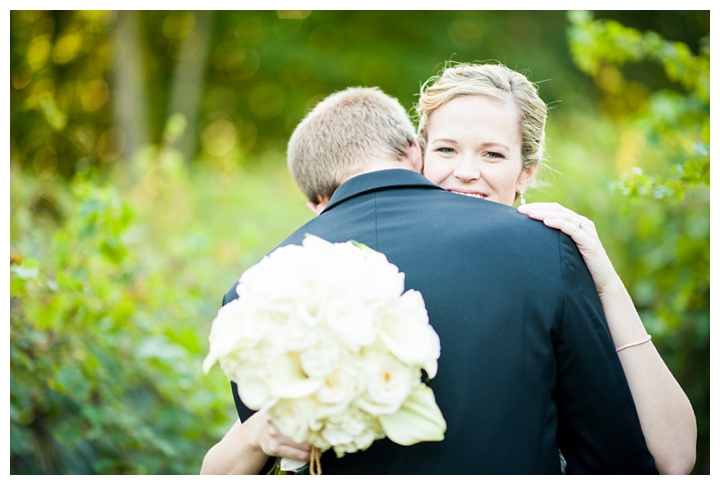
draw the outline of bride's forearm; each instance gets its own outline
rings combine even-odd
[[[639,316],[632,300],[618,274],[613,270],[612,274],[602,286],[597,288],[614,344],[616,348],[642,340],[649,336]]]
[[[251,423],[247,422],[244,425],[238,420],[223,438],[207,452],[201,467],[200,474],[205,475],[231,475],[258,474],[266,462],[268,457],[252,438]]]
[[[649,450],[653,455],[659,472],[665,474],[680,474],[689,473],[694,465],[697,432],[694,412],[688,399],[650,340],[639,345],[629,347],[617,352],[629,384]],[[600,296],[614,343],[616,348],[645,340],[648,335],[629,294],[619,278],[614,277]]]
[[[616,272],[601,243],[593,222],[556,203],[535,203],[522,206],[517,210],[534,219],[541,220],[549,227],[560,230],[573,239],[581,253],[591,274],[602,303],[615,347],[625,347],[618,354],[628,381],[648,447],[655,459],[658,470],[662,473],[688,473],[694,465],[697,432],[694,413],[687,397],[665,364],[650,340],[630,296]]]

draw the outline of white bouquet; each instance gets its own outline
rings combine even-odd
[[[240,397],[248,408],[268,413],[278,430],[299,443],[307,441],[322,452],[332,448],[338,456],[366,449],[376,440],[385,437],[401,445],[411,445],[423,441],[442,441],[446,426],[431,389],[422,382],[421,369],[432,379],[436,374],[440,348],[439,337],[430,325],[422,296],[415,290],[404,291],[404,274],[381,253],[354,242],[333,244],[315,236],[307,235],[301,246],[291,245],[278,248],[244,273],[237,286],[238,298],[220,309],[210,332],[210,350],[202,366],[206,373],[217,361],[228,378],[236,383]]]

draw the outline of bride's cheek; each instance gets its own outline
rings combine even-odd
[[[434,183],[439,184],[444,177],[439,173],[437,164],[435,160],[431,157],[426,157],[423,170],[423,173],[427,179]]]

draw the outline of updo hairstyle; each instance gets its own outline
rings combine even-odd
[[[528,168],[541,162],[543,156],[547,107],[538,95],[536,86],[523,75],[502,65],[461,63],[447,68],[442,74],[431,78],[422,86],[419,101],[416,107],[418,118],[418,137],[424,154],[427,144],[427,130],[429,121],[434,111],[456,97],[474,95],[485,96],[502,101],[512,100],[520,111],[520,132],[522,143],[521,152],[523,168]]]

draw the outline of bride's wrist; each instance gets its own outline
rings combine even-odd
[[[613,340],[617,348],[630,342],[634,342],[647,336],[647,332],[638,314],[630,295],[619,276],[615,273],[604,287],[605,291],[599,294],[611,332]]]
[[[613,268],[608,277],[603,283],[597,287],[598,294],[603,301],[607,299],[612,300],[623,296],[627,291],[622,281]]]

